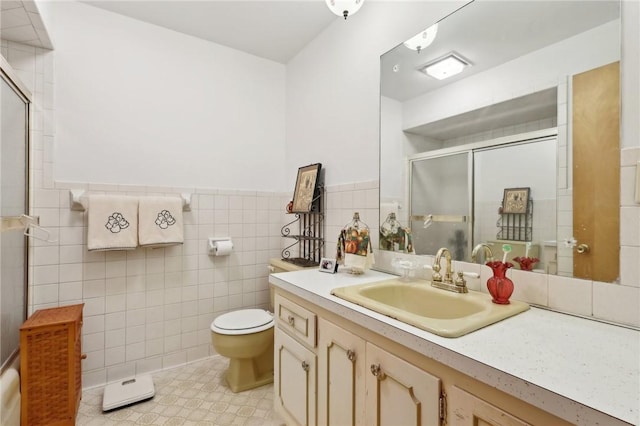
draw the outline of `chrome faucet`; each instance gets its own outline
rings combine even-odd
[[[432,269],[433,270],[431,284],[434,287],[458,293],[467,293],[468,291],[466,286],[466,282],[463,277],[464,273],[460,271],[455,281],[453,280],[452,273],[452,265],[451,254],[448,249],[443,247],[439,249],[436,255]],[[441,273],[441,259],[444,254],[445,258],[446,264],[446,269],[444,278]]]
[[[483,243],[478,243],[473,249],[471,254],[471,258],[473,263],[476,263],[477,261],[478,252],[483,249],[484,249],[485,262],[486,261],[494,260],[493,259],[493,254],[490,248],[487,244]]]

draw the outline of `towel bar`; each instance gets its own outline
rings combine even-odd
[[[87,195],[86,197],[85,190],[78,189],[74,190],[73,189],[69,191],[70,203],[70,209],[74,211],[86,211],[88,203]],[[183,211],[191,211],[191,201],[192,193],[181,193],[180,196],[182,200]]]

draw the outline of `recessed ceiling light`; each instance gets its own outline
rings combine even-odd
[[[464,70],[464,68],[471,64],[456,53],[450,53],[420,68],[420,70],[426,74],[439,80],[442,80],[458,74]]]

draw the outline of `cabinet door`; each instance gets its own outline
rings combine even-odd
[[[369,370],[366,375],[366,424],[382,426],[407,426],[411,425],[432,426],[440,426],[439,400],[440,396],[440,380],[428,373],[389,353],[374,345],[366,343],[366,363]]]
[[[275,352],[274,379],[274,392],[275,398],[274,405],[277,412],[289,422],[293,422],[298,425],[311,426],[316,426],[316,355],[277,327],[274,339]]]
[[[331,323],[320,318],[318,324],[318,424],[324,426],[333,426],[364,425],[365,381],[366,366],[365,361],[365,341],[351,333]]]
[[[529,426],[529,424],[520,420],[505,412],[497,407],[466,392],[454,386],[451,390],[448,399],[448,403],[451,414],[449,420],[450,426]]]

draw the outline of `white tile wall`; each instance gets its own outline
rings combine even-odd
[[[71,303],[85,302],[83,336],[88,357],[84,365],[85,386],[95,385],[155,366],[165,367],[211,355],[209,325],[215,316],[228,310],[246,307],[267,307],[269,302],[267,263],[271,257],[279,257],[283,239],[279,236],[287,195],[278,193],[233,192],[208,190],[203,194],[194,190],[191,212],[184,212],[185,228],[185,242],[183,246],[157,249],[138,249],[126,252],[88,252],[86,248],[86,213],[69,211],[68,203],[58,203],[59,208],[41,209],[41,219],[51,224],[47,229],[57,231],[61,239],[57,244],[33,247],[31,255],[32,284],[30,288],[32,303],[30,310]],[[230,257],[220,258],[210,257],[207,252],[206,237],[215,235],[230,235],[236,245]],[[42,193],[50,200],[65,200],[74,184],[57,182],[56,188]],[[145,188],[140,194],[156,194],[168,188]],[[131,193],[128,188],[117,188],[110,193]],[[54,221],[59,217],[73,218],[69,221]],[[269,226],[274,219],[277,226]]]
[[[582,280],[558,276],[549,276],[549,302],[548,306],[558,310],[585,316],[591,316],[593,311],[592,304],[592,282],[587,280]]]
[[[284,207],[292,194],[185,188],[163,188],[93,183],[54,182],[52,177],[54,132],[53,109],[53,64],[51,52],[2,40],[2,53],[34,91],[31,157],[32,213],[40,216],[41,223],[58,243],[31,241],[29,295],[31,312],[37,308],[85,302],[84,342],[88,357],[83,367],[84,386],[93,386],[133,374],[175,366],[211,355],[209,324],[217,314],[240,307],[267,306],[269,300],[267,266],[270,257],[279,257],[283,242],[279,232],[284,220]],[[86,251],[86,213],[70,211],[68,191],[72,188],[132,195],[194,193],[191,212],[185,212],[185,244],[179,247],[118,252],[94,253]],[[635,302],[640,298],[640,279],[637,265],[640,248],[640,232],[636,232],[640,208],[630,200],[632,168],[640,155],[640,148],[623,151],[623,233],[632,230],[624,239],[622,276],[624,285],[594,283],[534,274],[514,275],[516,295],[531,302],[577,313],[640,326]],[[332,186],[326,190],[325,256],[333,258],[338,234],[356,210],[372,230],[373,244],[377,248],[379,194],[377,181]],[[227,258],[212,258],[207,255],[206,238],[213,235],[230,235],[235,243],[235,252]],[[471,288],[485,289],[483,278],[469,281]],[[379,266],[385,264],[384,253],[376,252]],[[478,265],[461,264],[464,270]],[[424,262],[432,262],[431,257],[423,257]]]

